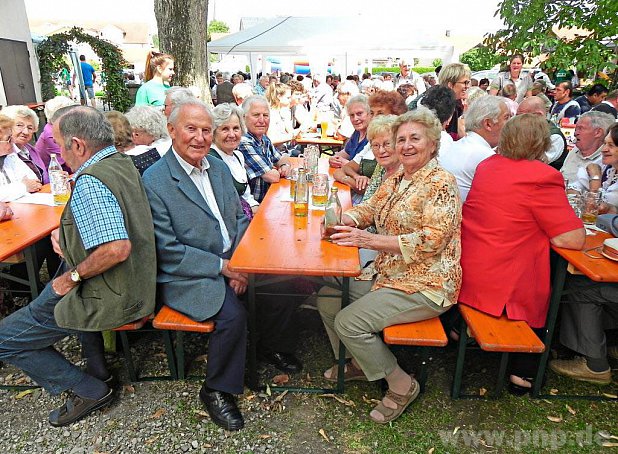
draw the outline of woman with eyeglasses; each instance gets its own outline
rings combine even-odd
[[[522,76],[521,72],[523,65],[524,57],[520,54],[515,54],[510,58],[509,63],[505,71],[500,72],[496,78],[492,82],[490,86],[490,95],[496,95],[507,85],[513,85],[516,89],[517,95],[515,100],[518,104],[526,97],[531,96],[532,85],[534,81],[530,76]]]
[[[3,108],[2,113],[10,118],[14,121],[12,132],[13,149],[19,157],[35,175],[37,180],[42,184],[49,184],[48,170],[42,158],[34,146],[30,142],[39,125],[39,120],[37,114],[32,110],[26,106],[20,105],[15,105]]]
[[[445,130],[452,136],[455,141],[465,136],[465,127],[463,121],[463,113],[465,109],[464,101],[465,101],[468,88],[471,86],[471,71],[467,65],[460,63],[451,63],[442,68],[438,76],[439,84],[448,88],[452,89],[455,94],[456,100],[456,107],[450,122]]]
[[[146,67],[144,77],[145,82],[138,90],[136,96],[135,105],[143,105],[164,106],[166,94],[165,93],[170,87],[171,80],[174,75],[174,60],[171,55],[152,52],[147,55]]]

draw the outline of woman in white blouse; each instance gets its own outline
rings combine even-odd
[[[41,189],[41,184],[34,172],[21,160],[17,154],[13,143],[12,134],[12,130],[14,123],[12,119],[4,115],[0,114],[0,202],[8,202],[14,200],[30,192],[36,192]]]
[[[228,167],[234,180],[234,185],[239,193],[245,214],[250,218],[256,212],[259,205],[251,193],[248,183],[248,177],[245,168],[245,161],[242,153],[237,150],[239,144],[242,136],[246,130],[243,120],[243,110],[239,107],[228,103],[224,103],[216,106],[213,110],[213,141],[210,151],[211,156],[221,159]]]

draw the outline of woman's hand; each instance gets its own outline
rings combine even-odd
[[[330,238],[333,243],[343,246],[353,246],[371,249],[370,245],[371,239],[374,235],[365,230],[361,230],[355,227],[345,226],[335,226],[336,233],[332,234]]]
[[[38,180],[33,179],[29,179],[25,177],[22,179],[22,183],[24,183],[28,192],[30,193],[37,192],[41,189],[42,185]]]
[[[358,175],[354,178],[356,191],[361,193],[364,192],[370,180],[368,177],[362,175]]]

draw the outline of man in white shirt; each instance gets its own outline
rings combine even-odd
[[[494,148],[498,145],[501,131],[504,125],[510,119],[510,112],[506,104],[498,97],[489,95],[477,99],[470,107],[465,116],[465,127],[468,134],[463,138],[453,143],[451,147],[445,150],[441,150],[438,158],[441,165],[455,176],[460,190],[462,203],[466,200],[469,191],[478,165],[482,161],[495,153]]]
[[[419,95],[426,91],[426,87],[425,83],[423,79],[419,74],[415,72],[410,70],[410,65],[402,60],[399,65],[400,69],[400,74],[396,75],[396,79],[395,88],[403,84],[409,84],[413,85],[416,89],[416,94]]]
[[[607,131],[614,123],[614,118],[610,115],[602,112],[594,111],[589,111],[582,115],[577,123],[575,130],[576,144],[574,148],[568,154],[560,171],[568,181],[575,181],[578,169],[586,166],[591,163],[601,164],[601,150]]]

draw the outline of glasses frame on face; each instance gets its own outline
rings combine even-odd
[[[385,143],[380,144],[376,144],[370,143],[370,147],[372,151],[377,152],[382,148],[386,150],[390,148],[391,149],[392,149],[392,145],[390,141]]]
[[[34,133],[35,131],[34,125],[27,125],[21,122],[16,122],[13,127],[16,130],[20,132],[21,132],[25,129],[30,133]]]
[[[471,85],[471,80],[468,80],[464,81],[458,81],[454,83],[457,84],[461,84],[465,86],[466,87],[470,87]]]

